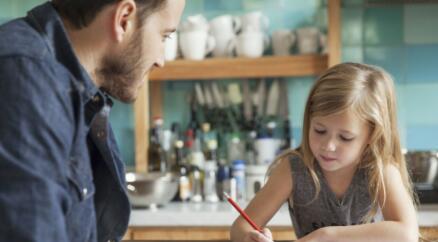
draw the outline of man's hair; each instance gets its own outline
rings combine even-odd
[[[78,30],[89,25],[94,19],[99,12],[106,6],[121,1],[119,0],[52,0],[53,4],[60,14],[62,16],[72,23]],[[137,6],[138,12],[138,16],[141,26],[149,15],[165,6],[167,0],[135,0]]]

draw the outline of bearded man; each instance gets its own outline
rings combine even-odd
[[[120,241],[128,226],[130,207],[125,188],[124,168],[108,118],[112,104],[110,96],[124,102],[134,101],[149,72],[155,67],[162,67],[164,63],[164,42],[177,27],[185,4],[184,0],[54,0],[31,9],[25,17],[0,25],[0,241],[39,242],[75,242]]]

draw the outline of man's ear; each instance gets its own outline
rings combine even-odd
[[[134,30],[135,26],[137,12],[137,8],[136,4],[134,0],[124,0],[118,1],[113,17],[113,33],[116,41],[121,42],[128,37],[129,37],[130,33]]]

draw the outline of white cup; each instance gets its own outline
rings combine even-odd
[[[165,60],[167,61],[171,61],[176,59],[178,54],[178,36],[176,32],[173,32],[165,42]]]
[[[230,51],[227,47],[235,37],[238,30],[239,31],[241,27],[241,23],[239,18],[228,15],[223,15],[217,17],[210,21],[210,31],[216,41],[216,46],[212,53],[214,57],[227,57],[231,55]]]
[[[272,40],[273,54],[278,56],[282,56],[289,55],[291,49],[295,42],[296,38],[296,37],[293,31],[284,29],[285,30],[277,30],[272,33]]]
[[[297,40],[298,52],[301,54],[313,54],[318,52],[320,40],[319,37],[319,30],[315,27],[306,27],[304,28],[300,28],[296,30],[297,36]]]
[[[264,51],[269,44],[269,39],[262,31],[247,30],[240,33],[230,44],[229,49],[236,52],[237,56],[241,57],[254,58],[261,57]]]
[[[255,142],[255,147],[257,154],[256,160],[256,164],[261,165],[269,165],[275,158],[279,149],[281,144],[281,140],[277,139],[269,138],[260,138],[262,139],[257,139]]]
[[[179,29],[183,32],[194,31],[208,31],[209,29],[209,25],[207,20],[203,15],[199,14],[198,15],[194,15],[190,16],[183,22],[181,24]]]
[[[208,54],[214,49],[215,45],[215,41],[213,37],[209,35],[207,31],[188,31],[186,32],[180,32],[180,47],[182,54],[185,59],[192,60],[203,60],[207,54]]]
[[[242,26],[242,30],[245,30],[249,28],[254,29],[260,31],[265,31],[267,30],[269,26],[269,22],[270,22],[267,16],[265,16],[262,12],[258,11],[254,11],[243,15],[239,18],[241,18]]]

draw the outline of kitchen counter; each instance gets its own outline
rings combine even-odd
[[[231,205],[226,202],[218,203],[170,203],[163,207],[156,209],[133,209],[130,220],[129,227],[156,227],[160,226],[165,227],[189,226],[194,227],[226,227],[231,225],[233,221],[237,218],[238,214]],[[419,206],[418,216],[419,226],[426,227],[438,226],[438,204]],[[277,227],[291,226],[291,221],[286,203],[274,216],[268,224],[268,226]],[[243,209],[247,204],[239,203]]]

